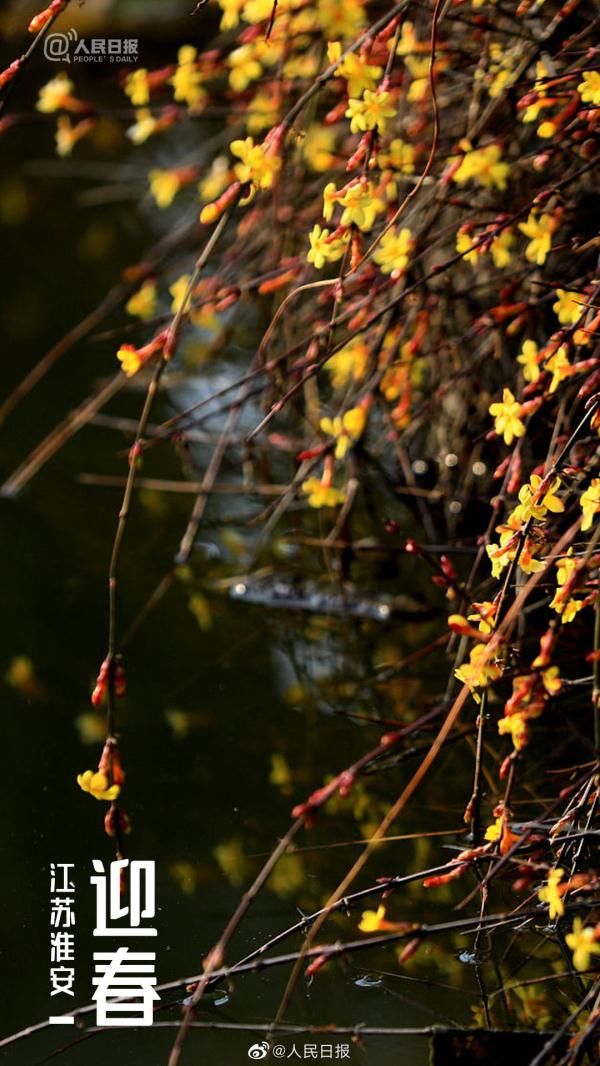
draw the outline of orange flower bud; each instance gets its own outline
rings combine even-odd
[[[469,867],[469,863],[456,864],[453,869],[445,874],[433,875],[427,878],[423,882],[423,886],[426,888],[442,886],[462,876]]]
[[[209,224],[214,222],[245,192],[247,192],[247,182],[245,186],[239,181],[235,181],[212,203],[205,206],[200,213],[200,222],[203,224]]]
[[[57,16],[66,6],[67,0],[52,0],[48,7],[40,12],[32,18],[28,26],[28,32],[33,33],[37,33],[45,27],[49,21]]]
[[[274,278],[268,279],[259,286],[258,291],[261,295],[277,291],[292,281],[297,275],[299,271],[298,267],[288,270],[280,274]]]
[[[205,206],[200,213],[200,222],[203,224],[210,224],[216,221],[219,217],[221,213],[216,202],[215,203],[211,203]]]
[[[240,296],[239,291],[229,293],[229,294],[215,304],[214,307],[215,312],[221,312],[234,305],[238,300]]]
[[[351,240],[351,251],[350,268],[353,272],[359,265],[362,253],[361,238],[360,233],[354,233]]]

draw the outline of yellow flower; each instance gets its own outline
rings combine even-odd
[[[228,841],[224,841],[216,846],[212,851],[220,868],[230,883],[235,886],[241,885],[247,880],[251,864],[244,852],[241,840],[235,837]]]
[[[233,174],[230,169],[228,159],[224,156],[217,156],[213,161],[208,171],[197,187],[203,201],[209,204],[221,195],[233,179]]]
[[[600,71],[585,71],[582,76],[583,80],[577,85],[577,90],[581,97],[582,102],[587,103],[591,103],[596,106],[600,106]]]
[[[398,276],[406,270],[409,262],[409,253],[414,248],[414,243],[410,229],[402,228],[399,232],[394,227],[384,234],[373,257],[375,262],[379,265],[383,273]]]
[[[371,90],[375,88],[383,73],[383,67],[368,64],[364,57],[356,53],[351,53],[342,60],[337,67],[336,74],[344,78],[347,82],[348,97],[359,98],[365,90]],[[327,51],[329,62],[334,63],[339,59],[342,53],[342,47],[339,41],[328,42]]]
[[[500,841],[500,853],[505,854],[510,850],[513,845],[519,839],[517,835],[512,832],[508,823],[502,815],[499,815],[493,823],[488,826],[485,833],[485,840],[492,842]]]
[[[116,784],[109,786],[106,774],[101,771],[96,771],[88,770],[77,776],[77,782],[82,790],[89,793],[97,800],[105,800],[111,802],[115,800],[120,794],[120,786]]]
[[[488,653],[485,644],[478,644],[471,650],[468,663],[456,670],[454,676],[463,683],[467,684],[472,693],[478,701],[479,697],[475,695],[475,690],[480,687],[484,688],[501,677],[502,670],[496,663],[487,661]]]
[[[577,566],[577,561],[571,557],[571,548],[568,554],[557,562],[557,590],[549,606],[560,615],[562,624],[568,624],[573,621],[577,614],[584,607],[584,601],[576,599],[574,596],[570,596],[570,591],[572,587],[572,579],[576,576]]]
[[[126,312],[131,315],[139,317],[144,320],[152,317],[156,313],[157,293],[156,285],[153,281],[149,280],[142,285],[138,291],[131,296],[125,307]]]
[[[564,509],[564,502],[555,494],[561,485],[560,477],[556,478],[550,486],[540,493],[540,486],[542,486],[543,480],[540,475],[532,474],[529,482],[520,488],[518,496],[521,506],[521,513],[524,520],[531,518],[541,521],[546,519],[548,510],[554,513],[562,513]]]
[[[544,364],[544,369],[552,372],[552,379],[549,389],[550,394],[554,393],[561,382],[576,372],[576,368],[571,365],[567,355],[567,350],[565,345],[561,345],[557,350]]]
[[[385,205],[375,194],[373,183],[369,181],[358,181],[348,187],[344,193],[338,197],[338,203],[344,208],[341,219],[341,226],[348,226],[354,224],[365,233],[371,229],[375,221],[377,214],[385,210]]]
[[[553,105],[553,100],[543,96],[542,95],[524,110],[522,117],[522,121],[525,123],[530,123],[538,120],[540,110]]]
[[[251,82],[260,78],[263,72],[263,67],[256,57],[256,50],[252,44],[245,44],[231,52],[228,58],[228,63],[230,68],[229,83],[234,92],[243,92]]]
[[[497,145],[493,144],[482,148],[467,150],[458,168],[453,175],[453,180],[459,184],[463,184],[470,180],[474,180],[484,187],[495,187],[501,190],[506,188],[507,180],[510,169],[509,164],[501,161],[501,148]]]
[[[359,407],[355,407],[346,411],[342,417],[338,416],[332,419],[327,417],[321,419],[320,424],[321,431],[334,438],[336,442],[335,454],[336,458],[343,459],[352,443],[359,439],[364,431],[366,420],[366,415],[363,409]]]
[[[134,107],[144,107],[149,103],[150,95],[148,76],[148,71],[144,68],[139,68],[128,74],[125,79],[124,86],[124,90]]]
[[[543,265],[551,248],[553,234],[556,228],[556,222],[550,214],[543,214],[539,216],[532,212],[524,223],[519,223],[519,228],[524,235],[530,238],[525,254],[528,262],[534,262],[539,266]]]
[[[577,569],[577,563],[571,554],[572,549],[569,549],[569,554],[558,560],[556,564],[558,573],[557,574],[557,584],[561,587],[571,580]]]
[[[503,821],[502,817],[499,817],[486,828],[484,839],[490,842],[495,842],[500,839],[503,829]]]
[[[277,120],[278,114],[278,108],[272,92],[265,89],[258,89],[248,107],[248,115],[246,124],[248,132],[252,134],[258,133],[265,129],[269,129],[274,125]]]
[[[135,113],[136,122],[126,130],[126,135],[131,142],[136,145],[143,144],[157,130],[158,124],[157,120],[148,109],[140,109]]]
[[[517,361],[523,365],[523,376],[526,381],[533,383],[537,381],[540,376],[541,372],[539,365],[538,354],[539,350],[536,342],[530,339],[523,342],[520,353],[517,357]]]
[[[402,23],[401,33],[401,37],[396,49],[396,54],[402,56],[409,55],[423,50],[422,44],[418,41],[413,22],[407,20]]]
[[[181,180],[179,175],[176,170],[170,170],[154,169],[149,172],[149,181],[151,193],[158,207],[164,209],[170,205],[181,186]]]
[[[518,546],[518,535],[521,531],[523,523],[522,509],[519,504],[507,518],[506,523],[496,527],[496,531],[500,534],[500,545],[492,543],[486,546],[486,551],[492,564],[492,576],[497,579],[503,570],[515,556]],[[521,555],[523,561],[527,540]]]
[[[591,528],[595,515],[600,512],[600,478],[596,478],[591,481],[590,486],[585,490],[580,499],[580,504],[583,514],[581,529],[584,532]]]
[[[169,79],[174,91],[174,99],[188,104],[191,108],[197,106],[206,98],[206,94],[201,85],[202,75],[196,66],[197,54],[196,48],[191,45],[184,45],[178,51],[178,64],[174,75]]]
[[[335,144],[335,132],[314,122],[308,129],[302,144],[302,155],[312,170],[317,173],[322,173],[329,170],[335,162],[333,151]]]
[[[477,248],[472,247],[476,243],[470,233],[461,227],[456,234],[456,251],[459,251],[466,263],[476,263],[482,251],[481,247]]]
[[[351,380],[356,382],[363,379],[368,363],[369,349],[362,334],[353,339],[338,352],[329,358],[326,364],[326,369],[330,376],[333,389],[343,389]]]
[[[544,569],[544,564],[542,560],[536,560],[533,556],[534,546],[530,538],[526,538],[519,560],[519,568],[526,574],[532,574]]]
[[[44,113],[51,113],[60,109],[68,99],[72,93],[74,85],[65,73],[60,73],[43,86],[40,90],[36,106],[37,110]]]
[[[307,260],[314,265],[316,269],[322,269],[326,263],[338,261],[343,255],[348,243],[348,235],[332,238],[328,229],[315,224],[309,235],[310,249],[307,254]]]
[[[385,906],[380,905],[376,911],[370,910],[363,912],[358,928],[362,932],[368,933],[380,931],[385,926],[384,922],[385,918],[386,910]]]
[[[384,133],[387,120],[396,116],[396,108],[391,102],[391,94],[386,91],[365,89],[362,99],[351,98],[348,102],[348,107],[345,113],[347,117],[351,119],[351,132],[356,133],[377,129],[379,133]]]
[[[385,918],[386,910],[385,905],[379,905],[376,911],[368,910],[363,912],[358,928],[362,932],[368,933],[380,931],[402,931],[407,928],[405,923],[399,923],[390,921]]]
[[[553,310],[557,315],[560,323],[564,325],[571,325],[577,323],[581,317],[586,305],[581,295],[577,292],[569,291],[562,289],[557,289],[558,300],[553,304]]]
[[[479,631],[485,634],[491,633],[495,626],[495,617],[498,606],[497,602],[488,601],[474,602],[472,606],[476,609],[476,613],[467,615],[468,621],[478,622],[478,627]]]
[[[246,0],[218,0],[220,6],[223,12],[220,24],[220,30],[234,29],[239,23],[239,17]]]
[[[490,560],[492,567],[492,578],[498,579],[504,569],[510,562],[510,556],[508,554],[501,554],[499,545],[493,542],[486,546],[486,552]]]
[[[497,69],[494,74],[488,89],[489,98],[496,99],[503,95],[505,89],[510,82],[512,77],[512,71],[509,69]]]
[[[271,0],[246,0],[243,7],[243,17],[245,21],[251,24],[255,24],[264,21],[270,17],[273,5]],[[285,0],[277,5],[280,12],[285,10],[286,6]]]
[[[286,60],[283,66],[283,72],[284,78],[292,80],[301,79],[307,79],[311,80],[315,78],[319,72],[319,61],[315,52],[306,52],[302,54],[298,53],[294,54]],[[312,12],[306,9],[302,16],[308,20],[311,16]]]
[[[350,445],[350,439],[344,434],[342,422],[341,418],[322,418],[319,424],[320,429],[322,433],[326,433],[330,437],[336,438],[336,458],[342,459]]]
[[[187,291],[191,276],[190,274],[184,274],[169,286],[169,292],[172,298],[171,309],[172,313],[176,314],[181,308]],[[189,297],[185,309],[189,311]]]
[[[571,597],[561,610],[555,606],[554,601],[549,605],[554,608],[555,608],[561,617],[561,622],[564,624],[568,624],[572,622],[578,613],[584,606],[584,602],[573,597]]]
[[[537,135],[541,138],[548,139],[554,136],[558,128],[556,123],[550,120],[547,120],[540,124],[537,130]]]
[[[322,212],[323,216],[326,221],[331,221],[338,201],[338,191],[334,182],[330,182],[324,187],[323,194],[323,208]]]
[[[234,169],[235,174],[240,182],[251,182],[256,188],[263,189],[271,188],[282,164],[280,158],[267,152],[262,144],[255,145],[252,137],[248,137],[244,140],[236,140],[230,143],[230,150],[232,154],[240,159],[240,163],[235,164]]]
[[[514,749],[519,751],[527,745],[529,738],[529,729],[527,720],[523,714],[517,712],[507,716],[502,717],[498,723],[498,731],[500,735],[511,734]]]
[[[546,886],[538,891],[538,898],[541,902],[548,903],[549,907],[549,918],[551,921],[555,918],[560,917],[564,914],[564,903],[561,895],[558,889],[559,884],[562,879],[564,872],[563,868],[556,868],[549,871]]]
[[[65,157],[70,155],[75,144],[89,132],[95,124],[93,119],[84,119],[73,125],[70,119],[67,115],[60,115],[57,120],[57,128],[55,136],[57,154],[61,157]]]
[[[413,146],[405,142],[400,138],[394,138],[390,143],[387,149],[379,153],[377,159],[378,165],[383,169],[391,169],[404,174],[414,174],[415,150]]]
[[[566,942],[573,954],[573,963],[576,969],[581,971],[589,969],[592,955],[600,955],[600,945],[596,940],[596,932],[594,927],[584,927],[581,918],[575,916],[573,924],[573,931],[565,937]]]
[[[495,431],[498,435],[503,437],[506,444],[510,445],[514,438],[523,436],[525,432],[525,426],[520,417],[521,411],[521,406],[515,398],[510,389],[504,387],[502,401],[493,403],[489,406],[489,412],[495,420]]]
[[[367,419],[366,413],[363,407],[353,407],[344,413],[342,420],[344,432],[349,436],[352,441],[358,440],[363,434]]]
[[[318,0],[316,5],[318,23],[322,28],[327,39],[354,39],[365,25],[365,13],[363,0]]]
[[[562,688],[562,681],[560,677],[559,669],[556,665],[541,672],[541,677],[543,685],[548,694],[553,695],[560,691]]]
[[[412,76],[412,80],[407,93],[407,102],[418,102],[424,100],[427,96],[429,92],[429,74],[430,60],[429,56],[420,57],[407,55],[405,61],[406,66],[409,70]],[[440,57],[436,63],[436,70],[444,69],[446,64],[444,59]]]
[[[309,506],[317,509],[323,507],[335,507],[343,503],[345,496],[345,492],[332,486],[316,477],[312,477],[304,480],[301,486],[303,492],[307,495]]]
[[[502,269],[509,264],[512,258],[511,248],[515,240],[515,236],[513,232],[510,228],[505,228],[492,242],[490,250],[494,264],[498,269]]]
[[[140,354],[138,350],[133,345],[127,344],[123,344],[117,352],[117,357],[121,363],[121,368],[127,377],[131,377],[136,374],[145,361],[144,356]]]

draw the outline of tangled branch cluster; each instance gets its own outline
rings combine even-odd
[[[141,459],[200,425],[206,401],[168,420],[151,439],[146,435],[152,402],[175,366],[198,371],[197,360],[225,360],[239,323],[258,317],[266,327],[235,382],[214,396],[226,418],[177,552],[176,566],[186,565],[224,454],[235,458],[253,484],[273,489],[276,499],[262,516],[270,532],[291,507],[330,552],[343,545],[346,563],[367,520],[378,539],[398,538],[406,518],[390,521],[387,506],[372,507],[366,483],[375,469],[389,493],[402,492],[410,503],[412,536],[401,543],[441,590],[447,618],[442,635],[451,670],[441,728],[408,786],[388,810],[371,843],[316,918],[295,963],[315,974],[338,950],[315,951],[314,937],[412,795],[462,717],[476,720],[475,768],[464,797],[470,839],[457,858],[424,878],[430,890],[474,872],[481,909],[475,944],[488,926],[490,892],[511,872],[516,895],[514,924],[546,911],[575,971],[588,971],[600,949],[600,928],[594,911],[599,885],[588,845],[597,825],[600,701],[599,512],[598,440],[600,399],[597,155],[600,111],[600,74],[593,3],[539,1],[370,4],[360,0],[218,0],[220,25],[208,50],[186,42],[167,66],[154,70],[139,67],[121,80],[132,113],[116,118],[134,149],[174,162],[149,166],[146,191],[156,213],[194,211],[193,238],[200,249],[183,275],[172,265],[173,249],[128,271],[119,296],[129,318],[116,352],[121,368],[116,388],[135,377],[148,391],[133,447],[111,565],[109,646],[93,699],[108,706],[108,737],[98,770],[79,775],[80,787],[110,805],[106,828],[121,847],[127,819],[117,804],[124,780],[115,732],[115,701],[124,689],[116,611],[119,552]],[[516,824],[511,803],[527,772],[531,749],[549,742],[555,709],[574,692],[585,721],[585,745],[565,787],[534,821]],[[52,122],[59,157],[92,145],[100,115],[94,102],[80,98],[72,75],[62,71],[41,87],[36,108]],[[403,744],[408,730],[401,728],[294,809],[294,835],[339,791],[346,796],[383,753]],[[197,1001],[222,963],[229,937],[264,880],[264,870],[207,962],[193,994],[171,1060],[176,1063]],[[390,919],[383,904],[363,914],[360,930],[412,936],[401,965],[419,948],[427,930]],[[571,1061],[592,1043],[600,999],[579,981],[580,999],[566,1020],[570,1025],[587,1008]],[[241,441],[234,435],[249,399],[263,404],[260,419]],[[498,790],[488,819],[482,815],[484,774]],[[66,5],[54,3],[31,23],[41,33]],[[14,89],[24,67],[18,59],[0,77],[4,90]],[[474,550],[469,572],[452,555],[454,545]],[[181,149],[180,127],[199,134],[196,147]],[[429,541],[449,542],[440,564]],[[376,890],[395,901],[394,878]],[[282,466],[292,471],[287,484],[275,489]],[[201,9],[190,37],[214,11]],[[19,113],[2,120],[6,136]]]

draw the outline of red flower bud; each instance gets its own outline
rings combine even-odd
[[[321,969],[329,960],[329,956],[325,954],[318,956],[307,966],[305,973],[307,977],[311,977]]]
[[[104,819],[104,827],[106,834],[110,837],[115,837],[118,835],[125,835],[131,833],[131,825],[129,817],[121,810],[112,803]]]
[[[20,68],[22,61],[21,57],[13,61],[5,70],[0,73],[0,89],[1,89],[16,76],[17,73]]]
[[[405,947],[398,958],[398,962],[401,964],[408,961],[416,952],[421,944],[421,940],[418,938],[413,938]]]
[[[107,690],[110,664],[110,661],[107,657],[102,663],[97,677],[95,687],[91,695],[92,706],[97,707],[101,705],[105,698]]]

